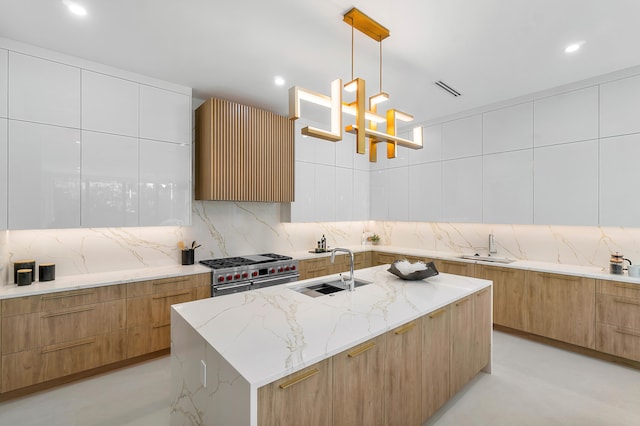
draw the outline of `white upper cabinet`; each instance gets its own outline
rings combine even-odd
[[[184,144],[191,144],[191,117],[192,113],[190,96],[175,92],[141,84],[140,88],[139,135],[142,138]]]
[[[388,170],[388,194],[387,203],[389,204],[388,209],[388,219],[394,221],[407,221],[408,219],[409,198],[408,171],[408,167],[396,167]]]
[[[444,222],[482,223],[482,156],[467,158],[448,161],[444,161],[442,165],[442,177],[443,181],[442,190],[442,213]]]
[[[0,117],[7,117],[7,107],[8,99],[7,95],[8,79],[8,51],[0,48]]]
[[[433,162],[435,163],[420,164],[409,167],[408,183],[409,221],[441,222],[442,218],[442,162]]]
[[[442,124],[442,159],[446,160],[467,157],[482,155],[482,114],[469,117],[448,122]]]
[[[147,140],[140,140],[139,199],[139,211],[140,225],[145,226],[167,225],[172,226],[190,225],[191,197],[191,145],[186,145]]]
[[[138,139],[129,137],[94,132],[82,131],[82,188],[81,223],[83,227],[107,227],[138,226]]]
[[[353,170],[336,166],[335,171],[335,221],[349,221],[353,220],[353,210],[354,204],[353,191]]]
[[[534,146],[538,147],[598,138],[598,87],[594,86],[534,101]]]
[[[390,168],[381,170],[371,171],[370,178],[370,210],[371,220],[388,220],[389,216],[389,204],[388,200],[389,192],[389,181],[388,177]]]
[[[600,137],[606,137],[626,134],[640,132],[640,120],[638,120],[638,112],[640,109],[640,76],[634,76],[600,85]]]
[[[80,128],[81,106],[81,73],[79,68],[35,57],[13,52],[9,52],[9,80],[8,107],[8,118],[75,128]]]
[[[534,149],[534,223],[544,225],[598,225],[598,140],[592,140]]]
[[[336,167],[318,164],[315,167],[315,221],[323,222],[330,221],[335,221],[336,213]]]
[[[7,140],[7,120],[0,118],[0,176],[4,177],[0,179],[0,230],[7,229],[7,171],[8,163],[7,159],[8,155]]]
[[[353,170],[353,220],[370,220],[370,174],[368,171],[358,170]]]
[[[313,221],[315,202],[315,164],[301,161],[295,161],[295,201],[291,203],[287,206],[283,204],[282,209],[283,221],[288,222],[308,222]]]
[[[134,137],[138,137],[139,84],[130,81],[90,71],[82,70],[82,129]]]
[[[423,148],[416,150],[409,150],[409,164],[412,165],[417,164],[437,162],[442,159],[442,124],[431,126],[423,128]]]
[[[525,149],[533,147],[533,102],[529,102],[489,112],[483,114],[483,154],[490,154]]]
[[[604,139],[600,140],[600,198],[599,202],[600,214],[600,225],[607,226],[640,227],[640,197],[637,184],[640,180],[640,167],[638,167],[638,158],[640,158],[640,134],[635,134]]]
[[[483,222],[493,224],[533,224],[533,149],[508,152],[483,156]]]
[[[9,154],[9,171],[8,224],[10,229],[76,228],[80,226],[80,185],[81,137],[80,130],[20,121],[10,120],[8,136]]]

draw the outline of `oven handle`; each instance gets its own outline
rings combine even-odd
[[[252,280],[252,283],[260,284],[262,283],[266,283],[270,282],[284,280],[284,279],[299,278],[300,276],[299,272],[298,274],[281,275],[273,278],[261,279]]]
[[[235,287],[250,286],[251,283],[248,281],[241,281],[243,282],[238,282],[227,284],[217,285],[213,285],[213,287],[219,290],[225,290],[235,288]]]

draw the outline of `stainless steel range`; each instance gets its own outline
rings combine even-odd
[[[200,263],[213,269],[212,276],[212,287],[211,296],[213,297],[296,281],[299,277],[298,268],[298,262],[290,257],[271,253],[265,254],[203,260]]]

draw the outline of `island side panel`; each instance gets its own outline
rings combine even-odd
[[[171,409],[171,425],[209,425],[216,424],[255,425],[257,416],[253,415],[250,401],[251,387],[229,363],[203,339],[201,335],[172,307],[171,330],[171,358],[172,380]]]

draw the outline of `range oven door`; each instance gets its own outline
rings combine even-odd
[[[222,296],[224,295],[247,291],[251,289],[251,282],[244,282],[242,283],[236,283],[225,285],[220,285],[212,286],[212,297]]]
[[[257,289],[282,284],[289,283],[297,281],[300,275],[301,274],[291,274],[283,275],[271,278],[257,279],[252,281],[252,289]]]

